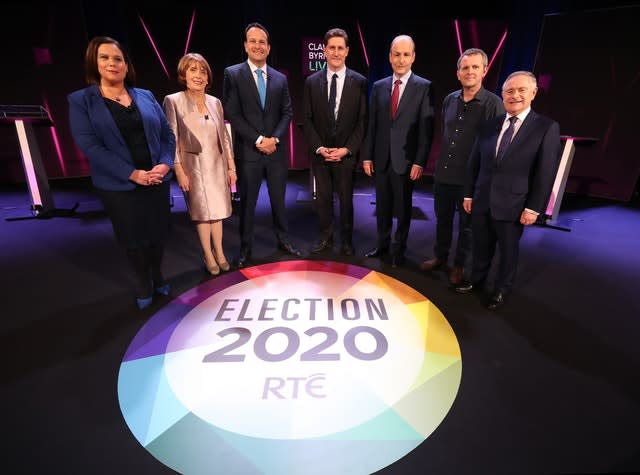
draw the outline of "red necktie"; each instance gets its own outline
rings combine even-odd
[[[399,99],[399,95],[400,85],[403,82],[399,79],[394,82],[394,86],[391,97],[391,115],[392,119],[395,119],[396,117]]]

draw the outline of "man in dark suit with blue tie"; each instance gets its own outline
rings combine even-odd
[[[468,163],[463,207],[472,217],[473,249],[473,267],[471,279],[455,287],[456,292],[465,293],[483,289],[490,269],[497,245],[501,251],[494,289],[487,305],[488,310],[494,310],[503,305],[515,279],[519,253],[519,242],[525,227],[535,223],[540,213],[544,213],[557,170],[561,147],[558,123],[531,110],[531,103],[537,92],[537,82],[534,75],[527,71],[518,71],[508,75],[501,90],[506,113],[488,121],[479,133]]]
[[[225,116],[230,123],[233,136],[235,158],[238,166],[238,182],[240,198],[240,230],[241,244],[240,255],[236,262],[237,267],[244,268],[251,260],[255,211],[262,179],[266,178],[278,248],[287,253],[298,257],[302,255],[289,240],[285,203],[285,196],[288,168],[287,156],[283,147],[293,113],[286,76],[267,65],[266,61],[270,51],[269,33],[260,23],[251,23],[246,27],[244,47],[248,57],[247,61],[225,68],[223,86],[223,101]]]
[[[391,251],[393,268],[403,264],[412,211],[412,194],[415,181],[421,176],[429,154],[434,129],[434,112],[431,82],[413,73],[411,67],[415,59],[415,45],[411,37],[402,34],[392,40],[389,58],[393,71],[393,75],[375,82],[371,93],[368,128],[365,144],[366,157],[363,161],[363,169],[368,176],[375,175],[378,242],[376,248],[365,254],[366,257],[379,257]],[[391,239],[392,219],[395,212],[397,219],[397,227],[392,244]]]
[[[340,204],[340,231],[341,243],[340,252],[344,255],[352,255],[354,251],[352,240],[353,228],[353,184],[357,157],[366,129],[367,100],[368,84],[364,76],[346,67],[345,62],[349,52],[348,34],[342,29],[334,28],[326,32],[324,39],[324,54],[328,67],[311,75],[305,80],[303,97],[304,117],[304,134],[311,157],[311,163],[316,183],[316,206],[319,217],[320,237],[318,242],[310,251],[315,254],[332,248],[334,231],[333,194],[337,192]]]

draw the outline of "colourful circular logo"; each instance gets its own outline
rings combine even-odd
[[[121,364],[118,385],[120,406],[126,422],[139,442],[162,463],[186,475],[205,473],[282,474],[372,473],[394,462],[423,442],[443,420],[457,395],[461,376],[461,353],[455,334],[441,312],[426,298],[407,285],[381,273],[353,265],[323,261],[288,261],[251,267],[213,279],[186,292],[152,317],[136,335]]]

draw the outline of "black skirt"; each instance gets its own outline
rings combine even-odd
[[[134,190],[126,191],[108,191],[96,189],[98,195],[112,224],[116,239],[120,245],[128,249],[162,245],[165,243],[168,234],[170,218],[170,182],[164,182],[160,185],[146,186],[137,186]]]

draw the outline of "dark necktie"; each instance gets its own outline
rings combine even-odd
[[[263,73],[264,73],[262,69],[256,69],[258,90],[262,108],[264,109],[266,97],[266,85],[264,80]]]
[[[394,86],[391,97],[391,114],[392,120],[396,118],[399,99],[400,86],[403,82],[399,79],[394,82]]]
[[[337,81],[338,75],[334,73],[332,77],[330,88],[328,105],[328,109],[329,121],[332,135],[335,135],[336,125],[335,108],[336,110]]]
[[[503,134],[499,144],[498,149],[496,156],[496,160],[499,162],[503,157],[512,139],[515,128],[516,116],[509,117],[509,125]]]

